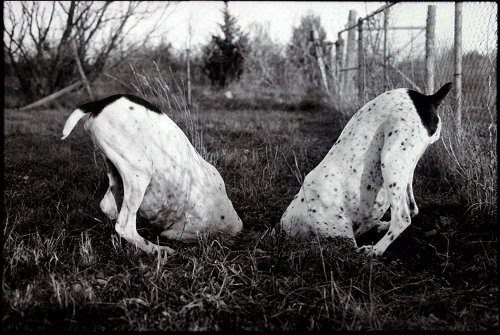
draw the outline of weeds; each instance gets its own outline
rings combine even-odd
[[[80,250],[81,264],[84,266],[92,266],[95,262],[95,257],[90,239],[87,232],[82,232],[81,235],[80,246]]]
[[[457,130],[455,116],[449,106],[443,106],[440,114],[442,118],[443,128],[440,141],[430,148],[430,160],[436,164],[435,168],[439,171],[438,175],[444,179],[451,180],[457,192],[461,194],[471,216],[485,215],[496,219],[497,189],[497,161],[496,157],[497,135],[496,125],[492,123],[489,127],[481,126],[471,121],[471,115],[465,114],[462,126]]]
[[[132,83],[132,87],[144,98],[157,104],[160,109],[174,120],[181,127],[192,144],[199,153],[206,159],[207,154],[203,142],[203,136],[196,113],[188,104],[185,97],[185,93],[179,84],[175,80],[167,81],[155,62],[153,61],[156,71],[152,74],[144,74],[138,73],[136,69],[132,66],[130,67],[135,79],[135,83]],[[170,69],[171,79],[173,76]]]

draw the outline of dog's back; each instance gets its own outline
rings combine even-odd
[[[351,119],[345,127],[338,139],[326,156],[305,178],[302,187],[282,217],[280,226],[291,235],[318,234],[324,236],[344,236],[353,238],[376,226],[383,229],[388,229],[388,223],[381,223],[380,219],[391,204],[391,198],[402,198],[410,203],[414,214],[418,210],[414,202],[411,184],[415,166],[427,146],[439,137],[440,121],[435,108],[450,89],[446,85],[433,96],[428,96],[406,89],[397,89],[383,93],[363,106]],[[406,221],[406,213],[398,213],[403,217]]]

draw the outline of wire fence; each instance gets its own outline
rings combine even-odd
[[[461,83],[461,90],[459,85],[454,85],[455,94],[449,100],[454,111],[464,115],[463,120],[485,125],[496,125],[496,112],[497,84],[496,80],[497,34],[497,22],[498,10],[495,2],[463,2],[457,10],[455,3],[414,3],[402,2],[389,4],[363,18],[358,18],[352,10],[346,28],[338,34],[338,38],[332,51],[333,75],[336,83],[333,87],[333,91],[340,108],[345,110],[347,106],[360,106],[386,90],[401,87],[408,87],[430,94],[447,82]],[[455,27],[455,19],[458,14],[460,22]]]
[[[484,3],[478,4],[467,2],[463,2],[463,21],[468,27],[463,29],[472,37],[465,46],[468,48],[463,55],[463,98],[464,112],[477,116],[478,119],[491,120],[496,124],[497,78],[497,52],[498,40],[497,29],[498,7],[496,3]]]

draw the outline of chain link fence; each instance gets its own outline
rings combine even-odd
[[[498,7],[496,3],[479,3],[463,2],[463,35],[469,35],[467,41],[464,37],[463,46],[464,46],[462,71],[463,79],[463,99],[464,113],[470,114],[472,120],[492,123],[496,124],[497,90],[497,52],[498,40],[497,29]]]
[[[461,70],[455,66],[455,3],[414,3],[403,2],[389,4],[363,18],[357,18],[356,13],[351,13],[345,29],[338,34],[338,38],[332,51],[333,73],[334,80],[333,91],[340,109],[354,111],[365,103],[386,90],[401,87],[407,87],[431,94],[447,82],[454,82],[455,76],[461,74],[462,90],[448,99],[455,113],[460,108],[463,121],[491,126],[496,124],[496,96],[497,18],[498,12],[496,2],[462,2],[461,17],[462,40],[460,53],[462,57]],[[460,98],[461,108],[456,104]]]

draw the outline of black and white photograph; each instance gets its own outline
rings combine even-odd
[[[266,1],[3,1],[3,139],[2,330],[7,331],[167,331],[171,332],[306,331],[499,331],[499,302],[497,196],[497,84],[498,6],[496,2]]]

